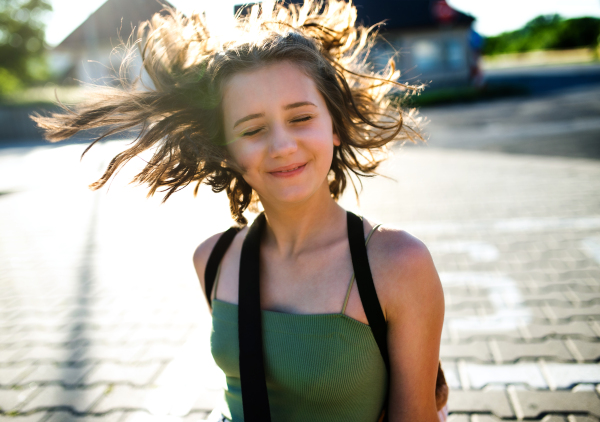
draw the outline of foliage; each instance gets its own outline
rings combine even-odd
[[[588,47],[597,49],[600,35],[600,19],[588,17],[564,19],[557,15],[537,16],[519,30],[504,33],[497,36],[486,38],[483,51],[485,55],[508,53],[515,53],[538,50],[556,50]]]
[[[15,75],[8,70],[4,68],[0,67],[0,95],[4,95],[20,90],[22,87],[22,83],[20,79]]]
[[[0,96],[13,91],[24,85],[46,77],[46,68],[44,58],[44,54],[46,47],[44,37],[44,27],[42,21],[43,14],[52,10],[48,0],[0,0]]]

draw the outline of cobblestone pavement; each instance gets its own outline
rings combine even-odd
[[[107,191],[91,192],[86,187],[123,143],[113,142],[96,147],[79,163],[83,145],[74,145],[0,150],[0,421],[29,422],[89,421],[124,422],[147,420],[165,422],[197,421],[206,417],[219,396],[223,378],[211,359],[208,343],[210,320],[190,261],[193,249],[201,239],[230,225],[226,199],[203,188],[196,199],[188,188],[160,206],[160,198],[145,199],[145,190],[126,185],[142,160],[123,170]],[[440,131],[433,136],[430,148],[402,148],[381,170],[390,177],[365,180],[359,210],[366,215],[403,228],[421,238],[429,246],[442,279],[447,304],[440,354],[451,390],[449,404],[451,422],[490,422],[504,420],[526,420],[552,422],[599,422],[600,418],[600,162],[581,158],[502,154],[490,151],[437,149],[435,142],[449,142]],[[351,194],[341,200],[349,209],[358,209]],[[431,110],[431,115],[443,115],[443,109]],[[461,108],[448,110],[459,115]]]

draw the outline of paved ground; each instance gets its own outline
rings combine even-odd
[[[596,62],[582,64],[569,64],[546,66],[536,66],[496,69],[487,69],[485,72],[485,79],[490,85],[519,86],[534,94],[539,94],[562,90],[565,88],[580,87],[587,86],[600,83],[600,64]]]
[[[431,121],[430,147],[404,147],[381,170],[393,179],[366,180],[359,210],[368,215],[404,228],[423,239],[431,249],[444,285],[447,309],[440,354],[451,390],[449,405],[453,422],[492,422],[502,420],[524,420],[552,422],[599,422],[600,416],[600,162],[586,157],[600,138],[599,88],[546,97],[424,110]],[[142,420],[173,422],[202,420],[218,398],[222,377],[211,361],[208,345],[209,319],[191,264],[192,249],[203,237],[230,225],[225,198],[203,189],[196,200],[188,189],[159,206],[159,199],[144,199],[144,191],[125,184],[139,163],[121,172],[108,192],[89,192],[85,187],[122,145],[116,141],[99,147],[79,164],[82,145],[0,149],[0,422],[92,421],[123,422]],[[357,208],[351,194],[342,199],[346,207]]]
[[[427,128],[431,135],[430,145],[434,147],[475,150],[490,152],[501,152],[513,154],[543,155],[600,159],[600,83],[600,79],[596,85],[588,85],[582,88],[570,88],[557,92],[468,105],[460,105],[430,108],[425,113],[430,122]]]

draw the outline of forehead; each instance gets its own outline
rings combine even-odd
[[[223,86],[223,104],[225,118],[239,118],[250,113],[260,113],[271,107],[279,107],[299,101],[319,101],[320,95],[313,80],[305,72],[300,66],[289,62],[281,62],[262,66],[256,69],[235,74]]]

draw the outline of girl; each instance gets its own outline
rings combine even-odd
[[[372,176],[391,142],[421,137],[404,122],[411,117],[387,96],[393,88],[408,90],[418,88],[400,84],[392,60],[382,74],[371,72],[366,58],[375,36],[373,28],[355,27],[356,8],[340,0],[329,0],[325,4],[281,5],[265,2],[237,20],[237,27],[224,38],[212,37],[204,18],[198,14],[188,18],[170,9],[141,26],[143,64],[155,86],[145,91],[109,89],[71,112],[35,118],[51,141],[63,140],[86,128],[108,127],[101,138],[136,127],[140,131],[132,146],[115,157],[100,180],[90,187],[100,189],[125,162],[151,148],[154,154],[135,181],[149,184],[151,194],[164,187],[166,197],[191,183],[207,183],[216,191],[226,190],[237,226],[200,243],[192,259],[213,316],[211,343],[214,359],[227,375],[227,386],[217,420],[248,421],[407,421],[432,422],[446,419],[447,389],[439,363],[439,347],[444,314],[444,299],[441,284],[428,250],[419,240],[402,231],[347,212],[336,203],[351,175]],[[260,205],[264,210],[249,228],[243,212]]]

